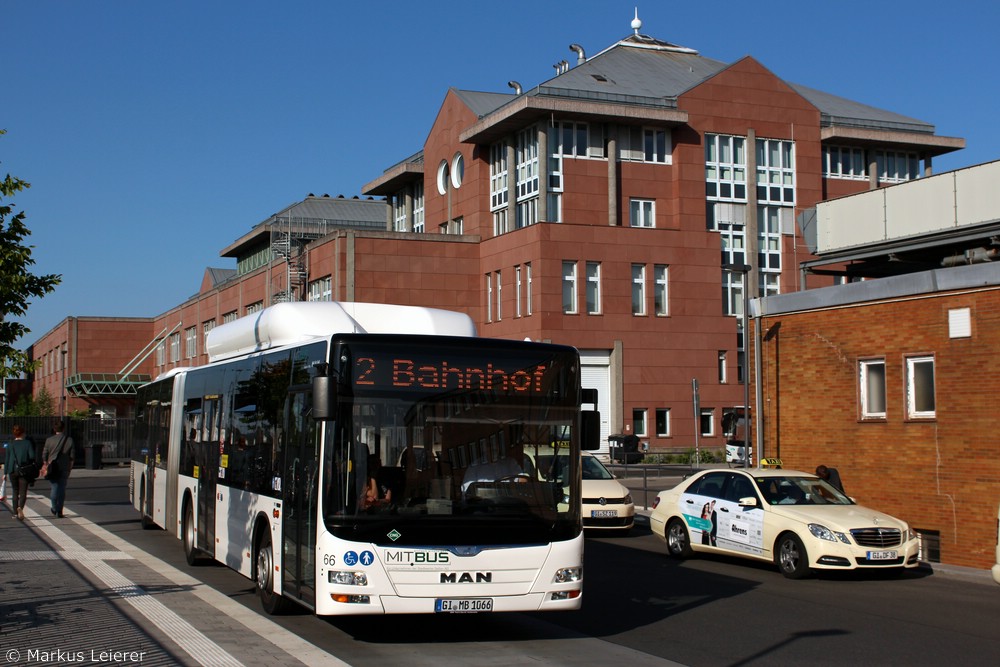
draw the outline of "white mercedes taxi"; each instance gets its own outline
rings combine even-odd
[[[619,482],[600,460],[588,452],[583,452],[582,461],[582,511],[583,525],[586,530],[612,530],[623,534],[630,531],[634,523],[635,508],[629,489]]]
[[[812,570],[893,569],[912,568],[918,565],[919,538],[907,523],[891,516],[856,504],[843,493],[811,473],[780,469],[706,470],[689,477],[672,489],[658,493],[650,519],[652,532],[666,542],[669,553],[678,558],[690,556],[694,552],[711,552],[773,562],[785,577],[796,579],[804,577]]]

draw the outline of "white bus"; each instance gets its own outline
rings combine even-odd
[[[580,410],[584,399],[596,407],[596,396],[581,388],[579,355],[573,347],[475,337],[475,326],[466,315],[441,310],[359,303],[312,302],[280,304],[211,330],[207,342],[210,364],[171,371],[138,390],[130,494],[144,527],[161,526],[180,537],[189,564],[213,558],[253,580],[265,611],[276,614],[295,602],[321,615],[559,610],[578,609],[582,603],[581,448],[598,448],[599,419],[595,410]],[[565,449],[574,465],[568,470],[536,470],[534,450]]]

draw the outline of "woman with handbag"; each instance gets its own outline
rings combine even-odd
[[[14,440],[7,449],[5,465],[10,483],[13,498],[12,509],[12,514],[15,519],[24,521],[24,513],[23,509],[26,503],[28,485],[34,481],[38,473],[38,469],[35,459],[35,449],[33,443],[25,438],[25,430],[19,425],[14,425],[12,429]],[[34,466],[34,477],[30,475],[32,466]]]
[[[54,517],[62,518],[66,488],[73,462],[72,454],[74,447],[74,440],[66,432],[62,420],[56,420],[53,425],[54,434],[45,441],[42,455],[44,472],[44,477],[51,482],[50,500],[51,504],[50,510]]]

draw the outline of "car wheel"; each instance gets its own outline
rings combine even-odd
[[[200,553],[196,545],[196,527],[193,518],[193,511],[190,501],[184,505],[184,510],[182,528],[182,534],[183,544],[186,562],[191,566],[197,565],[201,562]]]
[[[680,519],[674,518],[668,524],[666,532],[668,550],[671,556],[678,558],[687,558],[692,555],[689,534],[685,525]]]
[[[784,533],[778,540],[775,551],[776,564],[783,575],[790,579],[801,579],[809,574],[808,557],[802,541],[793,533]]]
[[[287,601],[279,594],[274,592],[274,562],[271,538],[267,528],[262,531],[258,544],[255,562],[255,583],[258,596],[265,612],[272,616],[283,613],[287,607]]]

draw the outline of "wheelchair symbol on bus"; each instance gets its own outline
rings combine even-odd
[[[358,555],[353,551],[349,551],[344,554],[343,562],[348,566],[355,566],[358,562]]]

